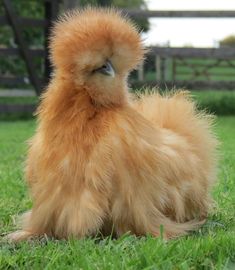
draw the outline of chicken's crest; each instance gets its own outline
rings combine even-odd
[[[75,82],[77,87],[82,87],[87,90],[94,101],[98,103],[114,103],[115,99],[119,103],[125,102],[125,94],[122,90],[127,88],[126,80],[130,71],[135,68],[143,60],[144,50],[141,39],[136,26],[125,17],[121,15],[118,11],[111,9],[86,8],[82,11],[74,11],[62,16],[55,24],[52,33],[50,44],[51,60],[56,72],[64,75],[62,76]]]

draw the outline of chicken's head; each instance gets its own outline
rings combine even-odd
[[[127,93],[127,79],[129,72],[135,68],[143,60],[144,50],[140,36],[134,24],[120,14],[120,12],[110,9],[87,8],[82,11],[74,11],[65,15],[55,24],[50,44],[51,54],[51,59],[56,72],[68,80],[72,80],[77,89],[82,89],[88,93],[95,104],[104,105],[113,105],[121,104],[126,101]]]

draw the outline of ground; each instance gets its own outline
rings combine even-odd
[[[155,239],[149,236],[140,238],[127,235],[117,240],[105,239],[90,239],[62,241],[43,239],[37,241],[21,243],[16,245],[7,243],[0,240],[0,269],[99,269],[103,270],[108,269],[196,269],[235,269],[235,141],[235,116],[218,117],[215,129],[221,142],[220,151],[221,155],[220,161],[218,182],[213,191],[213,196],[216,202],[215,208],[211,211],[208,221],[199,231],[178,239],[167,242],[161,239]],[[23,178],[23,166],[26,150],[25,141],[33,134],[35,127],[35,121],[31,121],[0,122],[0,236],[15,229],[14,221],[17,215],[31,207],[31,203]]]

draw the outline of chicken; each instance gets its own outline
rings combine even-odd
[[[143,61],[145,50],[137,30],[133,23],[113,9],[88,8],[81,11],[76,11],[66,14],[55,23],[50,42],[51,60],[54,67],[54,72],[48,87],[44,93],[38,111],[38,126],[35,134],[30,142],[25,175],[31,192],[33,203],[32,210],[23,215],[22,230],[9,234],[7,238],[17,241],[36,236],[46,235],[59,239],[78,238],[100,234],[108,235],[112,233],[117,236],[129,232],[138,236],[150,234],[157,238],[161,233],[166,239],[182,235],[198,227],[206,218],[211,201],[210,190],[216,177],[216,140],[211,131],[211,117],[197,111],[194,104],[186,94],[182,92],[164,97],[151,91],[134,98],[128,93],[127,78],[130,71]]]

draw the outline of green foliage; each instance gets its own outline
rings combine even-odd
[[[200,109],[203,109],[211,113],[219,115],[235,115],[235,91],[230,91],[222,90],[220,91],[192,91],[192,94],[198,103]]]
[[[235,35],[231,35],[229,36],[228,36],[219,42],[220,47],[230,47],[235,48]]]
[[[0,104],[37,104],[39,102],[39,98],[36,96],[21,96],[23,97],[18,96],[14,97],[16,96],[11,97],[7,96],[0,96]]]
[[[39,1],[29,0],[31,1],[23,0],[12,0],[11,3],[14,9],[15,13],[19,16],[23,17],[43,19],[44,17],[44,9],[43,2]],[[0,57],[0,74],[4,75],[27,76],[26,67],[24,61],[21,57],[15,56],[9,56],[5,57],[4,55]],[[29,47],[42,48],[44,44],[44,30],[39,27],[34,27],[28,26],[23,28],[23,37]],[[9,25],[0,26],[0,47],[10,47],[14,48],[17,47],[12,29]],[[39,58],[34,59],[36,70],[39,76],[42,76],[43,72],[43,59]],[[0,15],[6,14],[3,5],[2,0],[0,0]]]
[[[196,102],[200,110],[204,110],[208,112],[209,113],[217,115],[235,115],[235,88],[234,91],[221,90],[219,91],[209,90],[205,90],[197,91],[199,90],[194,90],[190,92],[192,97]],[[145,91],[145,88],[144,88],[140,90],[138,89],[133,89],[132,92],[140,92]],[[157,89],[156,90],[162,93],[166,91]]]
[[[38,19],[43,19],[44,17],[44,8],[43,1],[28,0],[12,0],[11,3],[13,7],[15,12],[18,16],[22,17]],[[25,30],[23,31],[24,37],[28,44],[29,45],[43,46],[43,37],[42,33],[43,33],[42,29],[40,29],[36,27],[28,27],[28,26],[22,30]],[[10,26],[6,25],[7,26],[1,26],[0,30],[0,45],[6,45],[17,46],[14,42],[14,36]],[[0,15],[1,15],[5,14],[5,10],[3,5],[2,0],[0,0]]]
[[[0,241],[0,270],[11,269],[83,269],[88,270],[99,269],[106,270],[110,269],[115,270],[126,269],[135,270],[142,269],[151,270],[155,269],[164,270],[176,269],[183,270],[235,269],[235,230],[234,218],[235,196],[235,137],[235,117],[219,117],[216,122],[216,132],[221,143],[219,173],[219,180],[213,192],[213,196],[216,202],[215,208],[211,211],[206,224],[198,231],[187,236],[166,242],[160,238],[156,239],[149,236],[140,238],[126,235],[118,239],[94,239],[88,238],[80,240],[71,239],[67,241],[62,240],[58,241],[45,239],[17,244],[4,243]],[[23,165],[27,149],[25,141],[35,132],[35,121],[19,121],[17,122],[0,122],[0,129],[0,202],[0,235],[16,229],[13,222],[18,214],[30,208],[31,204],[23,178]]]
[[[228,91],[224,90],[218,91],[202,91],[192,91],[191,94],[192,96],[198,104],[198,109],[205,110],[210,113],[218,115],[235,115],[235,91]],[[3,104],[37,104],[39,101],[38,97],[0,97],[0,107],[2,103]],[[0,115],[0,120],[6,120],[27,119],[32,118],[32,113],[8,113],[3,114],[2,112]]]
[[[7,104],[12,105],[16,104],[21,105],[27,105],[27,104],[31,105],[35,105],[35,107],[36,107],[39,101],[39,98],[36,96],[32,96],[14,97],[1,97],[0,95],[0,107],[2,103],[3,104]],[[21,111],[23,112],[12,112],[10,113],[9,111],[4,113],[5,112],[0,113],[0,120],[3,121],[10,121],[21,120],[32,119],[33,117],[33,112]]]

